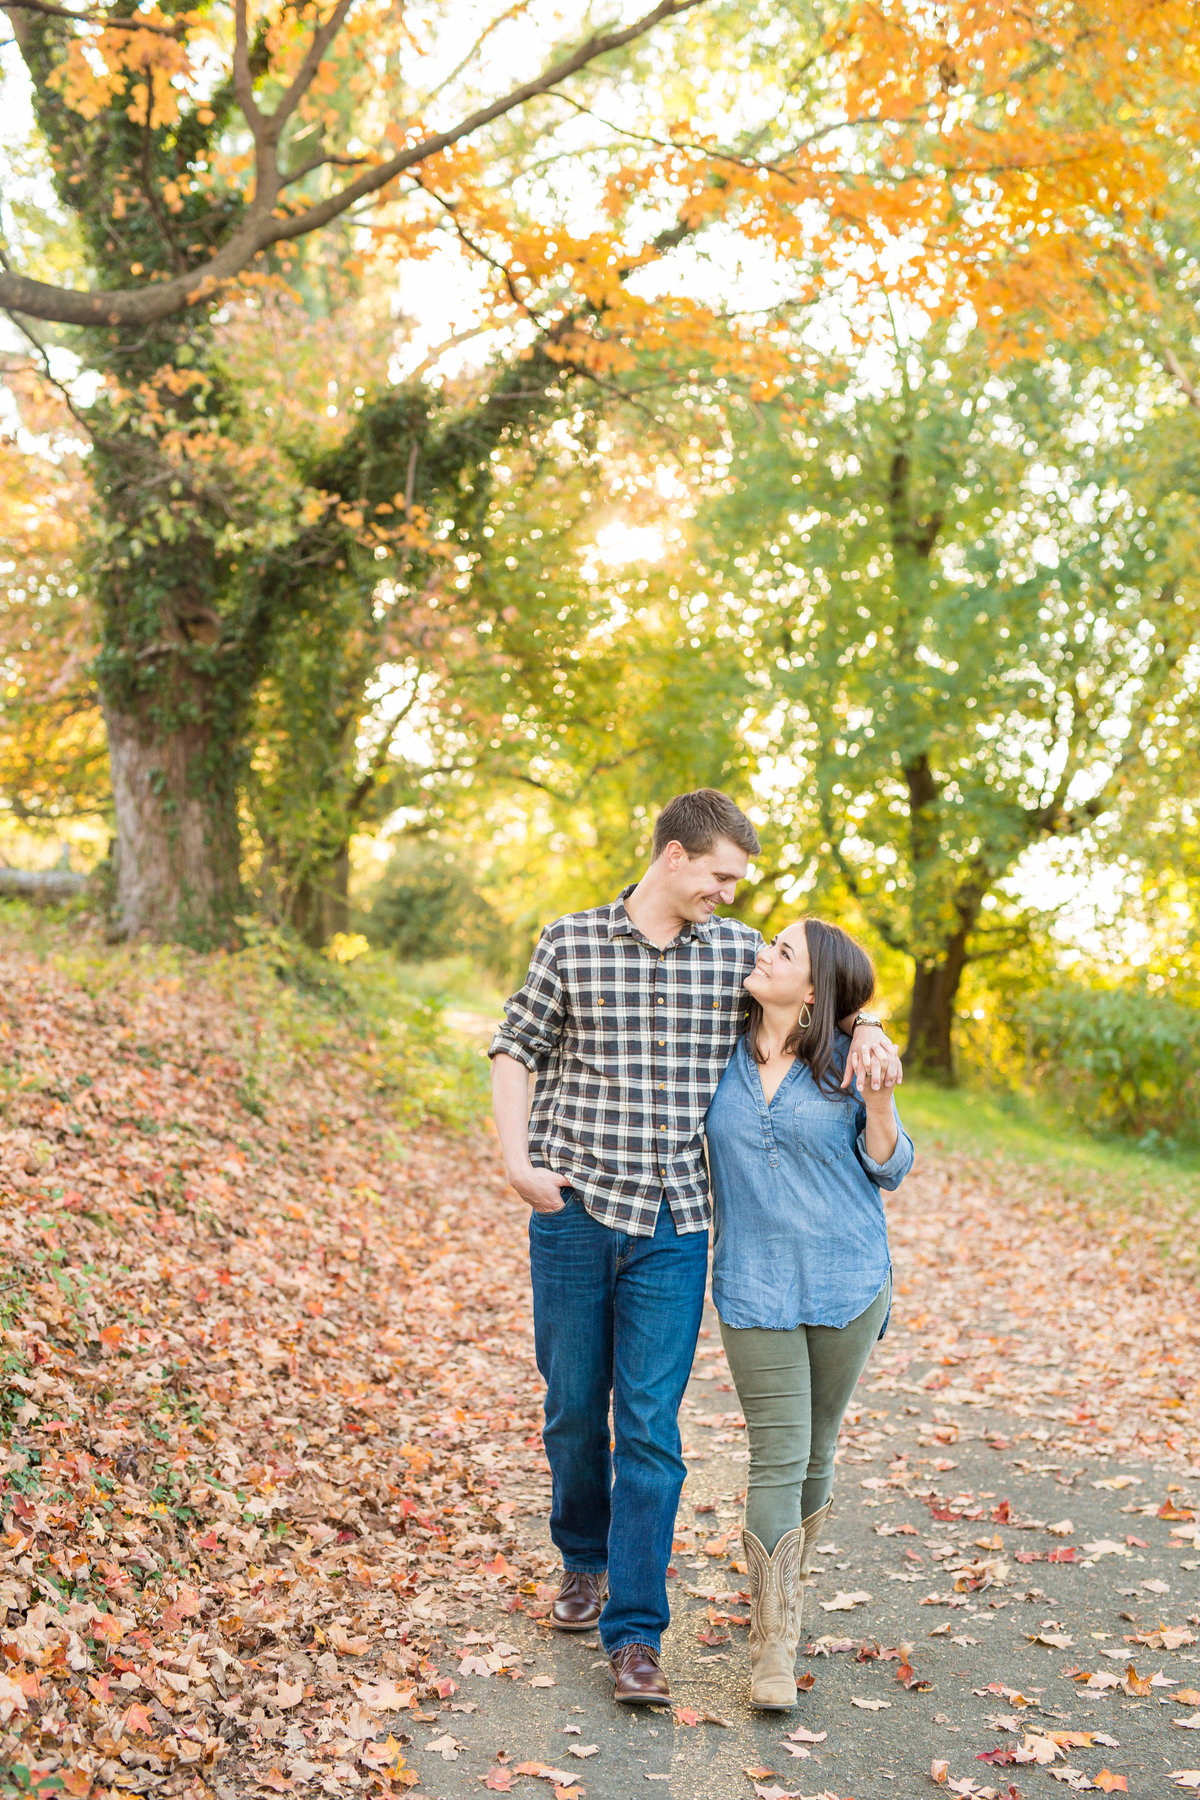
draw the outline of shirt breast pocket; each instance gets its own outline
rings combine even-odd
[[[801,1153],[827,1165],[838,1163],[849,1154],[853,1140],[854,1107],[840,1102],[808,1099],[796,1104],[793,1111],[793,1125],[797,1146]]]

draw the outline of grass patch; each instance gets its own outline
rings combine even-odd
[[[1138,1212],[1154,1202],[1163,1202],[1176,1214],[1200,1216],[1200,1155],[1183,1153],[1169,1155],[1085,1133],[1048,1121],[1042,1111],[1017,1095],[995,1095],[968,1089],[947,1089],[906,1079],[899,1095],[900,1112],[919,1150],[923,1148],[958,1157],[1007,1160],[1026,1167],[1045,1168],[1047,1175],[1078,1194],[1086,1188],[1098,1199],[1111,1200]]]

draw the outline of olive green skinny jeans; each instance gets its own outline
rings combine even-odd
[[[888,1311],[891,1291],[890,1273],[878,1295],[859,1316],[842,1328],[802,1325],[793,1330],[737,1329],[721,1324],[722,1338],[747,1427],[750,1456],[744,1523],[771,1555],[784,1533],[798,1526],[828,1501],[833,1487],[834,1455],[841,1421]]]

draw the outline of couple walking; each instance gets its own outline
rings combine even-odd
[[[810,919],[791,924],[768,945],[752,928],[715,910],[730,903],[760,843],[749,820],[723,793],[705,789],[673,799],[657,819],[649,870],[611,904],[562,918],[545,930],[491,1047],[495,1117],[509,1180],[528,1205],[536,1355],[546,1386],[544,1442],[552,1473],[551,1534],[565,1570],[552,1618],[561,1630],[599,1629],[621,1703],[662,1704],[671,1698],[659,1651],[669,1616],[666,1575],[685,1470],[677,1420],[701,1322],[707,1266],[710,1176],[715,1209],[713,1295],[751,1446],[744,1535],[751,1599],[751,1704],[774,1709],[793,1705],[804,1590],[818,1536],[830,1512],[834,1451],[841,1418],[891,1307],[890,1255],[880,1189],[895,1189],[914,1160],[891,1097],[901,1066],[868,1003],[875,983],[868,955],[839,927]]]

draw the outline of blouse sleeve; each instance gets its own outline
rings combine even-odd
[[[857,1131],[855,1150],[859,1161],[869,1179],[878,1187],[889,1192],[895,1191],[914,1166],[915,1152],[912,1141],[902,1124],[893,1099],[893,1117],[897,1131],[897,1143],[891,1155],[885,1162],[878,1162],[867,1152],[865,1135],[866,1107],[858,1098],[856,1119]]]

